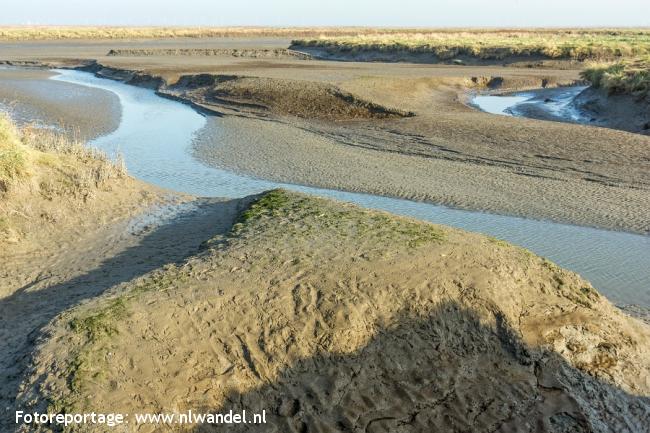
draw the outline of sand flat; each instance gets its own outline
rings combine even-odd
[[[66,222],[61,232],[39,223],[44,250],[25,244],[7,253],[0,310],[0,326],[6,350],[2,350],[2,406],[9,414],[15,405],[35,410],[76,411],[109,407],[114,411],[269,410],[270,430],[430,431],[431,426],[460,430],[543,431],[605,432],[622,425],[640,432],[650,416],[648,348],[650,344],[648,326],[623,314],[578,276],[524,250],[490,238],[282,191],[241,200],[193,200],[184,196],[169,204],[156,191],[127,179],[100,194],[100,204],[89,212],[50,213]],[[164,80],[167,90],[225,115],[204,131],[194,153],[206,163],[274,179],[434,202],[474,209],[648,233],[649,138],[610,130],[494,116],[474,111],[465,104],[467,95],[498,77],[506,89],[573,82],[576,70],[381,64],[193,57],[104,57],[110,47],[242,46],[256,41],[213,41],[83,42],[1,44],[12,59],[77,65],[95,57],[108,68],[96,72],[146,85]],[[307,109],[276,105],[281,92],[296,92],[286,99],[299,101],[303,80],[362,101],[415,113],[414,117],[391,119],[334,119],[322,115],[328,106],[324,97]],[[172,84],[188,73],[205,73],[244,83],[247,90],[211,86],[188,95]],[[95,123],[85,109],[104,96],[90,93],[75,107],[90,134],[110,129],[107,112]],[[38,110],[65,113],[61,104],[15,86]],[[167,204],[159,211],[142,207],[153,202]]]
[[[45,70],[12,68],[10,69],[0,69],[0,104],[9,109],[16,121],[22,124],[35,122],[41,125],[53,126],[65,131],[81,140],[88,140],[109,133],[118,127],[120,119],[120,103],[115,95],[98,89],[86,88],[55,81],[44,83],[53,73]]]

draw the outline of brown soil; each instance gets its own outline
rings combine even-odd
[[[620,313],[583,279],[523,250],[489,238],[295,194],[274,191],[247,209],[227,236],[223,232],[206,243],[207,250],[177,265],[143,276],[114,289],[100,298],[64,314],[48,328],[34,360],[32,373],[21,394],[21,405],[30,410],[97,411],[115,411],[128,413],[245,410],[249,413],[266,409],[268,425],[232,427],[234,431],[461,431],[594,432],[643,431],[650,415],[649,327]],[[221,431],[219,426],[129,425],[123,431]]]

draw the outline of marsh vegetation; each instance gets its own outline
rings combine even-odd
[[[610,63],[601,63],[593,64],[583,71],[582,76],[586,79],[591,82],[594,87],[604,89],[610,94],[628,94],[647,98],[650,94],[650,56],[645,56],[640,58],[623,60],[618,62]]]
[[[239,37],[312,37],[368,34],[415,33],[426,31],[422,29],[390,29],[359,27],[175,27],[130,27],[108,26],[9,26],[0,28],[0,40],[10,40],[14,41],[56,39],[137,39],[182,38]]]
[[[293,40],[292,45],[324,49],[328,51],[353,52],[361,53],[366,51],[405,52],[416,54],[432,54],[442,60],[449,60],[462,56],[469,56],[487,60],[497,60],[516,56],[579,60],[596,59],[609,59],[650,54],[650,29],[625,29],[551,30],[539,29],[537,30],[472,30],[372,33],[360,33],[356,35],[322,36],[318,38]]]

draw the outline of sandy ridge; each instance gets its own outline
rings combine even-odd
[[[30,381],[20,398],[41,408],[49,400],[56,408],[77,411],[109,406],[121,411],[186,411],[268,410],[270,424],[253,431],[297,431],[327,429],[411,431],[451,430],[494,431],[604,432],[639,431],[650,415],[650,367],[644,354],[650,341],[648,327],[621,314],[580,278],[522,250],[484,237],[290,193],[273,191],[243,213],[225,239],[222,233],[206,243],[207,249],[182,263],[140,277],[77,309],[66,312],[48,328],[48,336],[41,341]],[[188,431],[211,432],[219,428],[206,425]],[[251,426],[239,426],[234,431],[250,431]]]

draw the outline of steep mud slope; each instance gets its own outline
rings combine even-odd
[[[574,99],[573,104],[577,109],[581,110],[587,115],[592,117],[594,124],[612,128],[641,134],[650,135],[650,95],[639,95],[621,94],[609,93],[607,90],[590,87],[582,92]]]
[[[20,399],[26,408],[73,412],[97,410],[123,413],[245,410],[249,413],[266,410],[268,424],[233,426],[232,431],[473,432],[513,431],[540,432],[640,432],[645,428],[650,412],[650,327],[622,314],[581,278],[521,249],[490,238],[283,191],[273,191],[261,196],[242,213],[230,233],[207,240],[202,253],[177,266],[169,266],[114,289],[102,298],[62,315],[47,331]],[[220,431],[222,425],[174,425],[142,426],[147,431]],[[121,427],[126,431],[139,431],[133,423]]]

